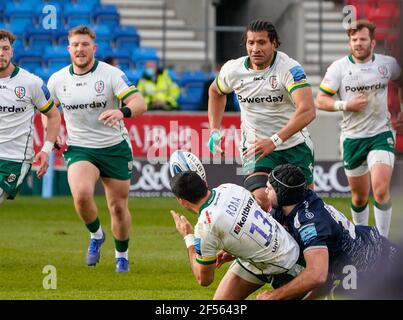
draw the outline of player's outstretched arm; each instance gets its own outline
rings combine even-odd
[[[175,222],[176,228],[179,233],[184,239],[186,243],[189,261],[191,266],[192,271],[198,283],[202,286],[208,286],[214,281],[215,264],[208,265],[204,265],[200,264],[196,261],[196,252],[194,240],[193,229],[189,222],[184,216],[179,214],[172,210],[171,209],[171,214]]]
[[[262,293],[257,296],[257,299],[262,300],[279,300],[300,298],[301,297],[308,292],[318,288],[326,282],[328,275],[328,265],[329,257],[327,248],[308,249],[304,251],[304,258],[306,262],[306,268],[295,278],[285,285],[272,291],[267,291]]]

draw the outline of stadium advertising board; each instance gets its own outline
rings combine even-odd
[[[134,170],[130,192],[132,196],[148,197],[149,196],[173,196],[169,189],[169,168],[167,163],[163,164],[152,164],[145,160],[134,160]],[[321,196],[340,197],[345,197],[350,196],[348,184],[342,166],[342,162],[323,161],[315,164],[315,189]],[[238,174],[241,165],[235,164],[221,164],[221,165],[209,163],[204,165],[206,172],[208,182],[210,187],[215,187],[223,183],[234,183],[242,185],[244,176]]]
[[[152,113],[133,119],[124,119],[127,127],[132,145],[135,160],[130,192],[132,196],[171,196],[169,189],[169,169],[167,164],[170,155],[174,150],[181,149],[189,150],[201,158],[206,170],[209,183],[213,187],[225,182],[230,182],[242,184],[244,178],[241,172],[241,164],[238,150],[240,138],[240,132],[239,128],[240,122],[239,114],[225,114],[223,119],[224,147],[225,153],[222,158],[212,158],[207,147],[207,143],[209,135],[207,114],[194,113]],[[348,184],[340,161],[336,158],[335,161],[317,161],[314,168],[315,188],[320,195],[335,197],[350,196]],[[34,133],[35,152],[42,146],[43,134],[39,115],[35,120],[36,131]],[[60,170],[65,170],[63,159],[60,151],[56,151],[55,167]],[[63,120],[61,132],[61,138],[65,140],[66,132]],[[395,176],[392,181],[392,190],[398,186]],[[400,164],[396,163],[395,173],[399,172]],[[104,189],[99,185],[97,192],[102,193]],[[67,145],[63,144],[61,150],[65,149]]]

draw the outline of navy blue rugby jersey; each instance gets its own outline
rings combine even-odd
[[[314,191],[309,190],[305,196],[305,200],[298,204],[288,216],[283,215],[280,210],[273,210],[272,214],[276,220],[280,222],[299,244],[302,256],[304,251],[315,248],[327,248],[329,253],[329,273],[335,275],[341,274],[345,266],[350,265],[354,265],[358,272],[365,272],[371,269],[375,263],[380,261],[385,253],[387,257],[388,240],[382,237],[376,227],[362,226],[356,226],[345,217],[342,213],[332,206],[327,204],[317,196]]]

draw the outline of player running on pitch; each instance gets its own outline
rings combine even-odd
[[[48,156],[52,149],[60,128],[60,114],[54,106],[54,102],[46,86],[39,77],[11,63],[13,56],[13,43],[16,37],[6,29],[0,29],[0,153],[0,204],[5,199],[14,199],[21,185],[31,169],[32,162],[39,164],[37,176],[41,177],[46,173],[48,166]],[[33,140],[35,109],[39,110],[48,120],[48,128],[44,144],[41,150],[34,157]]]
[[[277,33],[273,24],[267,21],[256,20],[249,23],[243,37],[243,42],[246,47],[248,55],[225,63],[216,79],[211,85],[209,91],[208,114],[211,133],[209,141],[209,148],[212,153],[219,151],[221,121],[225,107],[226,95],[234,91],[237,95],[241,109],[241,125],[242,137],[241,146],[243,166],[246,176],[244,183],[245,188],[252,192],[264,210],[268,210],[268,201],[264,192],[269,172],[277,165],[285,163],[291,163],[301,167],[313,189],[313,168],[314,162],[313,145],[306,127],[315,117],[315,108],[310,85],[307,80],[305,72],[299,63],[289,57],[284,53],[277,50],[280,44]]]
[[[91,239],[87,254],[87,265],[92,266],[100,260],[100,248],[105,239],[105,234],[99,221],[97,208],[94,198],[94,190],[97,181],[100,177],[104,187],[109,211],[111,216],[112,231],[115,242],[116,272],[129,272],[128,252],[131,217],[128,207],[128,199],[132,166],[132,150],[127,131],[122,120],[125,117],[129,118],[138,116],[146,111],[146,105],[142,96],[128,80],[124,73],[117,68],[95,59],[96,46],[94,32],[86,26],[78,26],[69,31],[69,44],[68,48],[72,64],[55,73],[50,77],[48,85],[56,101],[63,110],[66,123],[68,138],[67,142],[68,147],[64,154],[68,170],[68,180],[74,201],[75,209],[89,231]],[[119,101],[124,101],[125,107],[118,109]]]
[[[403,86],[401,69],[393,57],[373,53],[376,43],[374,38],[375,30],[375,25],[365,20],[357,20],[356,29],[347,29],[351,54],[336,61],[331,64],[321,84],[317,99],[319,108],[328,111],[343,111],[343,117],[340,141],[345,171],[351,189],[352,197],[351,211],[354,223],[361,225],[368,225],[369,210],[368,199],[371,186],[375,200],[374,211],[376,225],[383,236],[387,237],[389,233],[392,210],[390,191],[390,185],[395,159],[395,137],[390,121],[390,115],[388,111],[388,81],[401,79],[397,84]],[[403,124],[403,113],[399,113],[398,124]],[[400,97],[403,102],[402,88],[400,88]],[[333,98],[337,93],[341,100]]]

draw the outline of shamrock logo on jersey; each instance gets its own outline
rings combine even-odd
[[[101,80],[100,80],[96,82],[95,85],[95,91],[100,94],[101,93],[103,92],[105,86],[103,81]]]
[[[21,99],[25,96],[25,92],[26,92],[24,87],[20,86],[19,86],[15,88],[15,93],[18,98]]]

